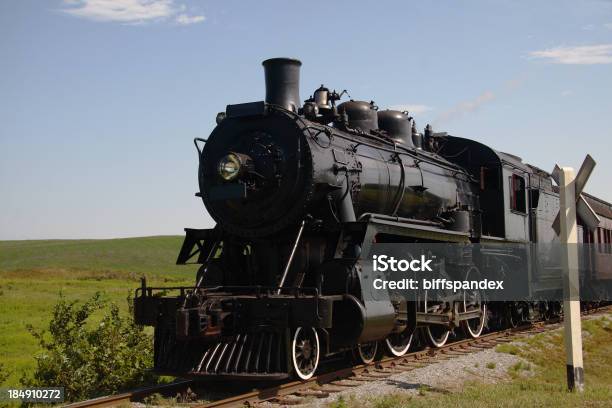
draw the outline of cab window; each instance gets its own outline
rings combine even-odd
[[[525,181],[523,177],[514,174],[509,178],[510,184],[510,206],[511,210],[523,213],[526,213],[526,198]]]

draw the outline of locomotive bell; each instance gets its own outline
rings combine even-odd
[[[331,109],[331,106],[329,102],[329,89],[322,84],[313,94],[313,98],[316,105],[319,109]]]
[[[395,142],[403,144],[410,147],[414,147],[412,136],[411,121],[409,115],[405,112],[394,110],[386,110],[378,112],[378,127],[386,132]]]
[[[299,94],[299,84],[301,63],[298,59],[282,58],[274,58],[263,61],[262,65],[264,65],[266,93],[265,102],[271,104],[279,106],[297,113],[301,105]]]

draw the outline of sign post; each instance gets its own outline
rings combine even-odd
[[[582,392],[584,388],[584,375],[581,330],[580,309],[579,276],[577,220],[577,211],[587,228],[596,228],[599,223],[599,218],[585,200],[581,193],[595,165],[595,161],[588,154],[576,176],[573,168],[555,166],[552,176],[560,189],[560,209],[553,225],[564,247],[562,253],[564,272],[563,280],[564,296],[563,308],[564,312],[564,332],[567,363],[567,382],[569,390]]]
[[[567,382],[569,390],[584,391],[584,379],[581,328],[578,273],[577,238],[577,232],[575,196],[574,173],[573,168],[563,167],[560,173],[560,237],[562,244],[567,244],[563,251],[563,263],[565,267],[564,285],[564,300],[563,305],[565,325],[564,333],[567,362]]]

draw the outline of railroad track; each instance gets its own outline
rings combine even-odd
[[[532,325],[528,325],[487,334],[475,339],[466,339],[457,341],[436,349],[429,348],[407,354],[401,357],[388,357],[370,364],[350,367],[316,376],[307,381],[293,381],[275,387],[259,390],[204,404],[194,405],[194,408],[206,408],[221,407],[225,408],[251,406],[265,401],[269,403],[280,405],[295,405],[300,403],[300,399],[311,398],[325,398],[332,394],[356,387],[365,382],[380,380],[399,373],[413,370],[429,364],[494,347],[502,343],[510,342],[519,334],[531,334],[550,330],[541,323],[537,323]]]
[[[409,353],[401,357],[387,357],[373,363],[344,368],[320,374],[306,381],[293,381],[266,388],[256,389],[252,391],[207,403],[190,403],[189,408],[225,408],[255,406],[263,402],[274,405],[295,405],[306,402],[307,398],[325,398],[333,394],[356,387],[366,382],[384,379],[392,375],[413,370],[437,362],[495,347],[500,344],[514,341],[519,337],[549,331],[560,327],[560,321],[538,322],[518,327],[485,334],[475,339],[465,339],[456,341],[439,348],[429,348]],[[166,394],[183,394],[196,384],[190,380],[179,380],[172,383],[156,386],[146,387],[125,393],[102,397],[67,405],[66,408],[110,407],[128,404],[142,399],[155,393]],[[612,311],[612,305],[584,311],[582,315],[591,315]]]
[[[69,408],[110,407],[114,407],[127,404],[133,401],[142,399],[155,393],[169,393],[181,391],[186,389],[194,383],[190,380],[178,380],[170,383],[139,388],[128,392],[86,400],[66,405],[66,408],[71,407]]]

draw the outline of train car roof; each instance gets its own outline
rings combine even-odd
[[[527,172],[531,170],[527,164],[523,162],[521,157],[511,154],[493,149],[494,152],[499,156],[501,161],[508,164]]]
[[[601,199],[584,192],[582,193],[586,200],[595,212],[599,215],[607,218],[612,219],[612,204],[609,203]]]
[[[588,203],[597,214],[608,219],[612,219],[612,204],[600,198],[594,196],[590,194],[583,192],[583,195]],[[526,165],[532,169],[532,171],[540,173],[540,175],[549,177],[552,180],[550,173],[535,166],[528,164]],[[553,184],[553,191],[557,193],[559,192],[559,187]]]

